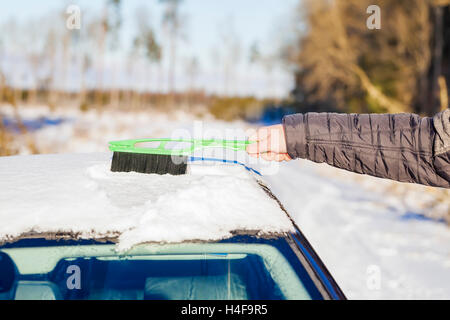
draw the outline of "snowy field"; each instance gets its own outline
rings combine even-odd
[[[362,188],[360,183],[356,182],[347,175],[348,180],[330,176],[327,167],[302,160],[283,165],[277,175],[266,177],[273,192],[285,206],[318,253],[348,298],[355,299],[450,299],[450,231],[446,223],[422,218],[397,199]],[[375,185],[380,180],[368,177]]]
[[[265,179],[310,241],[348,298],[389,299],[414,299],[423,298],[450,299],[450,230],[445,220],[450,207],[448,194],[439,189],[436,196],[428,189],[361,176],[305,161],[293,161],[276,168],[276,174],[268,174]],[[93,112],[82,113],[76,110],[62,110],[52,113],[44,107],[20,110],[23,120],[42,119],[46,117],[63,122],[39,127],[30,132],[28,138],[33,140],[42,153],[105,152],[108,140],[144,137],[155,137],[172,136],[174,131],[187,131],[198,137],[197,131],[208,132],[206,136],[222,135],[229,138],[227,130],[241,135],[249,125],[241,122],[227,123],[206,117],[200,122],[185,113],[163,114],[112,112],[103,115]],[[2,114],[12,118],[14,114],[11,108],[3,106],[0,110]],[[21,153],[26,154],[30,151],[23,147]],[[18,138],[19,147],[25,144]]]

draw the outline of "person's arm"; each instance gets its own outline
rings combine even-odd
[[[410,182],[439,187],[450,188],[450,112],[448,109],[432,118],[425,118],[412,114],[357,114],[311,113],[290,115],[283,118],[283,126],[267,127],[284,131],[284,147],[282,138],[277,138],[281,135],[276,133],[276,138],[265,147],[259,143],[248,148],[249,153],[255,154],[254,150],[259,149],[256,153],[263,155],[267,152],[266,160],[279,160],[274,155],[287,153],[285,160],[299,158],[307,159],[320,163],[324,162],[336,167],[350,171],[403,182]],[[279,141],[280,147],[273,149],[274,141]]]

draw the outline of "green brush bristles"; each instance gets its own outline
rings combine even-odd
[[[164,155],[156,154],[148,154],[124,152],[114,152],[111,167],[111,172],[131,172],[131,171],[150,174],[152,173],[157,174],[161,174],[182,175],[186,173],[187,167],[187,157],[183,156]]]
[[[236,151],[245,151],[247,145],[253,142],[248,141],[230,140],[205,139],[201,140],[197,139],[172,139],[165,138],[161,139],[142,139],[115,141],[109,142],[109,149],[114,152],[111,167],[111,171],[116,172],[128,172],[132,171],[146,173],[181,175],[186,173],[187,167],[187,159],[194,151],[206,148],[221,148],[230,149]],[[156,143],[158,147],[148,147],[136,146],[142,143]],[[179,148],[168,148],[167,144],[172,144],[175,143],[185,147]]]

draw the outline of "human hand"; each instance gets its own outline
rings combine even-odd
[[[249,141],[255,141],[255,142],[247,146],[246,150],[249,155],[253,157],[261,157],[267,161],[278,161],[278,162],[291,160],[290,156],[288,155],[285,137],[284,128],[282,124],[277,125],[269,126],[258,128],[256,132],[249,137]]]

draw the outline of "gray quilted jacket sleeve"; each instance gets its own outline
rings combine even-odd
[[[450,110],[446,109],[432,118],[423,117],[413,114],[347,114],[325,113],[312,113],[288,115],[283,118],[288,152],[291,158],[302,158],[321,163],[324,162],[336,167],[350,171],[403,182],[417,183],[437,187],[450,188]]]

